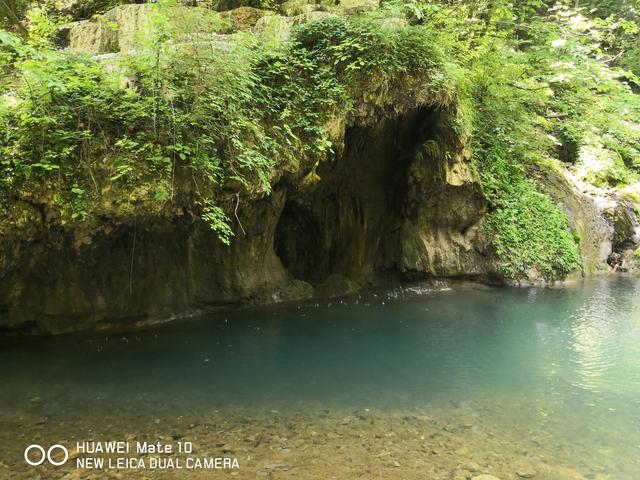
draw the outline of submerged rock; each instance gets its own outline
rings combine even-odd
[[[525,478],[527,479],[535,477],[537,472],[536,471],[531,465],[527,464],[520,464],[522,465],[518,465],[515,471],[517,476],[521,478]]]
[[[549,474],[549,478],[553,478],[555,480],[586,480],[586,477],[582,475],[579,471],[573,468],[561,465],[553,465],[548,467]]]

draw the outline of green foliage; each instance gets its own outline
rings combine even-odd
[[[226,245],[230,245],[231,239],[233,232],[229,225],[230,221],[222,209],[216,206],[212,202],[208,201],[203,204],[202,211],[202,218],[217,235],[221,242]]]
[[[160,206],[178,197],[194,206],[224,242],[231,240],[221,206],[227,186],[254,195],[268,194],[278,169],[297,169],[303,159],[325,156],[333,147],[325,125],[335,114],[349,110],[353,95],[362,93],[362,84],[371,79],[401,80],[404,76],[433,72],[428,78],[436,86],[441,55],[424,29],[414,28],[399,30],[376,27],[376,21],[364,19],[329,19],[300,26],[291,42],[275,46],[260,43],[254,36],[240,33],[230,42],[216,39],[221,22],[218,14],[197,9],[176,10],[176,1],[165,1],[155,5],[149,33],[137,53],[103,63],[91,57],[49,49],[44,19],[39,40],[26,44],[10,34],[0,35],[2,58],[11,72],[5,85],[8,93],[0,103],[0,120],[3,126],[0,143],[2,189],[7,193],[44,181],[75,206],[70,220],[82,221],[104,205],[103,192],[133,187],[130,201],[141,203],[152,200]]]
[[[71,215],[71,220],[82,219],[87,215],[86,209],[85,190],[81,188],[76,184],[71,188],[72,200],[72,205],[73,209]]]
[[[547,195],[539,191],[534,183],[526,178],[524,170],[510,158],[510,153],[503,150],[504,144],[496,142],[483,151],[482,179],[486,194],[494,207],[488,216],[487,229],[492,236],[497,255],[503,260],[499,266],[508,278],[516,279],[528,275],[530,270],[535,270],[547,279],[562,278],[579,266],[577,246],[579,237],[569,231],[566,217]]]
[[[629,82],[630,74],[612,66],[617,60],[610,44],[606,43],[609,25],[589,18],[562,4],[545,6],[543,2],[520,2],[513,6],[505,2],[467,2],[453,6],[440,2],[412,2],[411,21],[422,24],[436,33],[448,56],[459,59],[462,73],[457,78],[472,140],[474,162],[490,205],[487,228],[501,262],[502,273],[512,278],[527,277],[532,269],[549,279],[561,278],[578,266],[577,237],[570,232],[564,214],[530,177],[534,170],[547,168],[557,157],[569,163],[572,174],[581,179],[602,186],[621,186],[638,181],[637,170],[640,140],[638,97],[632,93]]]
[[[85,58],[71,54],[62,54],[41,52],[23,57],[19,64],[21,80],[11,91],[11,97],[5,99],[5,114],[1,119],[4,125],[0,146],[3,170],[2,182],[6,184],[17,184],[36,175],[54,171],[72,177],[78,173],[88,174],[85,164],[93,160],[93,153],[104,154],[110,148],[99,135],[110,135],[119,123],[121,127],[133,129],[131,112],[136,109],[133,102],[124,104],[124,110],[111,108],[126,101],[116,81],[108,77],[100,66]]]
[[[628,79],[632,74],[610,66],[615,60],[607,55],[603,40],[607,35],[607,29],[596,20],[590,20],[567,8],[557,8],[554,12],[554,28],[550,29],[544,43],[530,46],[528,53],[536,68],[540,81],[548,85],[554,95],[547,101],[548,131],[557,134],[565,150],[574,152],[566,159],[577,163],[578,174],[599,185],[607,184],[613,186],[638,181],[640,158],[640,130],[637,119],[640,114],[640,99],[631,89]]]
[[[636,76],[640,76],[640,0],[584,0],[581,4],[583,12],[593,19],[599,33],[603,48],[613,59],[612,63],[630,71]]]
[[[298,48],[306,49],[318,63],[333,66],[339,75],[349,78],[355,75],[362,77],[373,73],[384,76],[395,76],[399,74],[418,73],[427,76],[429,71],[443,64],[443,53],[426,29],[388,27],[376,20],[367,18],[349,19],[341,17],[329,17],[319,21],[303,24],[296,32],[296,40]]]
[[[491,42],[482,43],[475,47],[475,55],[469,56],[466,76],[460,80],[460,88],[472,106],[473,119],[471,123],[473,146],[473,160],[481,178],[484,192],[491,206],[487,216],[486,231],[490,237],[499,259],[502,272],[507,278],[517,279],[535,276],[534,272],[550,280],[564,277],[579,265],[576,241],[569,230],[566,217],[545,193],[541,192],[536,184],[528,178],[527,170],[541,162],[545,151],[551,152],[554,146],[550,137],[542,132],[547,123],[543,113],[553,94],[548,85],[533,77],[527,53],[506,47],[511,40],[492,37]]]
[[[113,205],[162,209],[171,201],[196,211],[225,244],[231,241],[230,197],[256,198],[268,193],[283,171],[292,171],[326,157],[333,149],[330,123],[337,118],[346,118],[365,97],[385,91],[403,101],[402,92],[425,94],[435,108],[450,108],[456,115],[455,134],[471,138],[474,163],[490,206],[487,228],[506,275],[517,280],[535,270],[548,279],[562,278],[578,265],[577,238],[569,229],[565,215],[530,177],[531,172],[560,158],[575,177],[598,186],[625,187],[640,179],[640,98],[632,89],[638,87],[637,2],[589,2],[576,11],[572,2],[484,0],[465,1],[395,0],[385,2],[380,10],[355,17],[330,17],[296,26],[290,42],[262,42],[246,32],[223,38],[215,35],[224,28],[220,15],[208,10],[179,8],[179,0],[164,0],[154,5],[150,29],[135,54],[104,60],[52,49],[52,41],[61,14],[80,15],[74,8],[86,7],[92,14],[113,5],[111,0],[59,4],[22,2],[20,12],[30,34],[26,40],[0,30],[0,196],[9,196],[45,185],[68,221],[82,221]]]
[[[58,17],[50,15],[45,8],[37,6],[30,9],[26,15],[27,19],[28,37],[29,44],[37,48],[45,49],[51,47],[55,38],[58,33],[58,26],[68,19],[64,17]]]

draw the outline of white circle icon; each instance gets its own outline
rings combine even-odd
[[[45,449],[41,446],[37,444],[32,444],[27,447],[24,452],[24,458],[27,463],[32,466],[39,466],[47,459],[51,465],[60,466],[67,462],[69,455],[68,450],[62,445],[58,444],[52,445],[45,453]],[[52,455],[57,449],[64,453],[64,457],[61,461],[57,461],[52,458]],[[39,453],[40,457],[38,461],[32,460],[31,453],[34,449]]]
[[[49,463],[55,466],[60,466],[64,464],[68,460],[69,454],[67,449],[63,446],[59,444],[58,444],[51,446],[47,452],[47,457],[49,461]],[[55,462],[52,458],[51,453],[56,449],[58,449],[64,452],[64,458],[63,460],[59,462]]]
[[[36,444],[32,444],[26,448],[24,454],[24,458],[27,463],[32,466],[38,466],[42,464],[46,458],[46,454],[44,448]],[[30,451],[35,449],[39,451],[41,455],[40,461],[35,462],[31,461],[29,457]]]

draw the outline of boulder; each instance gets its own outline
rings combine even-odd
[[[272,15],[272,12],[269,11],[251,7],[240,7],[235,9],[227,11],[221,13],[222,18],[229,21],[229,22],[233,31],[242,30],[248,30],[253,28],[261,18]]]
[[[553,168],[538,168],[531,172],[539,185],[554,201],[566,215],[571,229],[579,245],[583,275],[588,276],[601,271],[609,271],[608,259],[613,249],[612,241],[613,233],[613,227],[603,215],[602,199],[585,192],[581,191],[574,177]]]
[[[622,254],[619,258],[620,271],[632,273],[637,275],[640,274],[640,246],[634,250],[628,250]]]
[[[314,11],[305,13],[293,17],[289,17],[278,15],[270,15],[262,17],[258,20],[253,28],[253,33],[259,36],[266,41],[270,41],[281,42],[290,39],[292,29],[296,26],[304,23],[316,21],[329,16],[333,16],[333,14],[322,11]]]
[[[285,15],[290,17],[319,10],[326,10],[326,7],[319,4],[309,3],[305,0],[288,0],[280,5],[280,9]]]
[[[526,479],[534,478],[537,473],[533,466],[527,463],[522,463],[524,464],[517,465],[515,472],[518,477]]]
[[[333,298],[348,295],[357,291],[361,286],[344,275],[336,274],[330,274],[318,287],[318,292],[321,297],[329,298]]]
[[[130,4],[119,6],[101,15],[88,20],[79,21],[61,27],[60,43],[64,46],[75,50],[100,54],[104,53],[128,51],[134,48],[139,37],[144,31],[150,20],[151,4]]]
[[[279,43],[288,40],[290,36],[293,23],[292,18],[279,15],[271,15],[262,17],[258,20],[253,28],[252,32],[264,41]]]
[[[636,246],[640,241],[640,222],[631,204],[624,200],[620,200],[614,208],[604,214],[610,219],[614,229],[613,244],[614,251],[619,252]]]

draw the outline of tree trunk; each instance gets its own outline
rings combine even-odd
[[[14,25],[20,33],[26,36],[28,32],[26,28],[17,15],[14,10],[7,2],[7,0],[0,0],[0,9],[4,11],[6,15]]]

